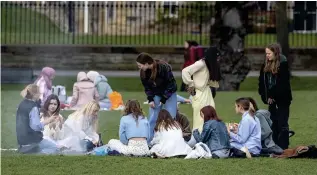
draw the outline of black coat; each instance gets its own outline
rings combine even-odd
[[[276,75],[274,75],[276,79],[275,85],[271,88],[270,89],[268,88],[269,84],[268,77],[268,73],[264,72],[264,67],[265,65],[263,64],[260,71],[259,81],[258,92],[262,99],[263,103],[267,104],[268,98],[274,99],[277,105],[288,105],[291,103],[292,99],[292,95],[290,83],[290,72],[289,70],[287,61],[282,61],[284,62],[281,62]]]

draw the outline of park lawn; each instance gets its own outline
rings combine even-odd
[[[65,34],[46,16],[28,9],[16,6],[9,8],[1,7],[1,43],[5,45],[8,44],[76,44],[109,45],[138,45],[142,46],[146,45],[169,46],[183,46],[184,40],[195,40],[199,42],[203,45],[209,45],[209,34],[204,34],[201,36],[196,34],[180,33],[173,34],[164,32],[157,34],[150,33],[150,31],[145,31],[144,35],[129,35],[130,31],[126,31],[127,35],[119,35],[114,31],[110,31],[112,35],[100,35],[102,34],[89,35]],[[289,33],[289,43],[291,48],[296,48],[317,47],[317,35],[313,33],[301,34]],[[258,47],[265,47],[266,45],[276,41],[276,34],[250,34],[246,36],[245,45],[247,48]]]
[[[141,91],[143,90],[143,86],[141,82],[139,77],[107,77],[107,75],[104,75],[108,78],[108,82],[111,86],[113,90],[117,91],[132,92],[136,92]],[[300,91],[305,90],[309,91],[310,90],[316,90],[317,92],[317,87],[316,83],[317,81],[317,77],[293,77],[291,78],[292,90]],[[258,78],[256,77],[248,77],[242,82],[240,87],[240,91],[257,91],[258,85]],[[56,77],[53,82],[53,84],[58,85],[62,85],[66,87],[67,91],[71,92],[73,87],[73,83],[77,80],[75,76],[71,77]],[[5,84],[5,86],[2,86],[1,90],[6,91],[7,89],[16,90],[21,90],[22,88],[26,86],[22,84]],[[176,81],[178,85],[178,90],[180,87],[182,82],[181,77],[175,77]]]
[[[180,159],[160,160],[155,160],[148,158],[113,157],[109,156],[104,157],[86,156],[37,156],[21,155],[11,152],[2,152],[1,158],[2,164],[1,172],[4,174],[96,174],[205,174],[209,173],[216,174],[256,174],[260,175],[273,174],[315,174],[317,171],[317,160],[302,159],[292,160],[284,160],[268,158],[259,158],[239,160],[235,159],[213,160],[184,160]],[[291,106],[290,124],[290,128],[296,132],[295,136],[291,138],[291,146],[317,144],[316,138],[317,134],[317,117],[316,108],[317,90],[306,89],[299,89],[293,92],[294,101]],[[15,114],[17,106],[21,99],[19,93],[21,89],[11,88],[15,85],[2,85],[1,90],[1,126],[2,130],[1,135],[1,148],[16,148],[15,123]],[[252,96],[257,100],[261,108],[268,108],[260,102],[260,99],[255,89],[251,91],[231,92],[218,92],[217,96],[215,100],[218,114],[225,122],[239,122],[240,116],[234,113],[234,100],[239,97],[244,96]],[[118,132],[119,122],[121,114],[120,111],[100,111],[100,120],[99,124],[104,144],[113,138],[118,138]],[[120,89],[119,92],[122,93],[124,100],[131,99],[137,99],[142,103],[146,98],[141,89],[135,92],[131,89],[125,91]],[[180,111],[188,116],[189,120],[192,121],[192,110],[191,105],[180,105]],[[71,81],[57,77],[54,82],[59,84],[63,81]],[[70,113],[70,111],[62,111],[62,116],[67,117]],[[298,79],[291,84],[301,83],[305,80]],[[144,111],[148,113],[148,106],[142,104]],[[132,82],[133,78],[125,78],[125,82]],[[183,91],[180,95],[188,96]],[[256,83],[251,79],[249,83]],[[68,88],[68,95],[72,89]],[[121,79],[121,87],[124,88]],[[310,80],[316,83],[317,81]],[[16,86],[21,88],[22,86]]]

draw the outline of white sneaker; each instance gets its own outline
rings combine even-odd
[[[240,150],[246,153],[246,157],[248,158],[252,158],[251,154],[250,153],[247,148],[248,147],[242,147]]]
[[[148,103],[150,102],[146,101],[142,104],[150,104]]]

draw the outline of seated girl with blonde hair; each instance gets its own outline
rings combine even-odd
[[[119,136],[120,140],[112,139],[109,141],[108,146],[112,149],[117,151],[125,155],[141,156],[145,156],[150,155],[148,146],[149,138],[149,124],[147,119],[145,118],[139,103],[137,100],[128,100],[125,107],[124,114],[120,121]]]
[[[18,107],[16,115],[16,130],[17,140],[19,147],[18,151],[21,153],[34,153],[51,154],[55,154],[58,150],[58,146],[53,142],[44,138],[43,137],[43,133],[44,127],[54,122],[58,118],[54,115],[48,117],[41,121],[40,120],[40,114],[37,102],[40,98],[40,91],[38,86],[34,84],[30,84],[21,92],[21,96],[24,98]]]
[[[98,123],[98,114],[100,107],[97,101],[91,101],[84,106],[80,109],[69,115],[68,119],[64,122],[64,140],[57,143],[69,148],[70,150],[77,151],[85,152],[91,150],[94,146],[99,146],[100,140],[98,133],[97,135]]]
[[[40,114],[41,120],[42,121],[53,116],[55,117],[55,120],[51,123],[45,126],[44,127],[43,135],[45,139],[47,139],[53,141],[57,141],[63,139],[63,134],[62,129],[64,121],[64,119],[60,113],[60,103],[59,99],[57,95],[51,94],[52,95],[48,96],[45,102]]]
[[[192,149],[189,146],[185,141],[183,137],[183,134],[181,126],[178,122],[174,120],[168,111],[164,109],[162,109],[159,113],[155,128],[154,129],[155,132],[153,140],[151,142],[152,147],[150,151],[153,155],[161,158],[179,156],[185,156],[189,153],[190,153]]]

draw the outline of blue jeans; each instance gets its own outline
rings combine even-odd
[[[149,140],[150,142],[153,138],[154,134],[154,127],[155,127],[158,116],[159,113],[162,108],[166,109],[171,115],[174,119],[175,119],[177,111],[177,96],[176,92],[170,96],[169,99],[167,99],[166,103],[161,105],[160,104],[161,97],[159,96],[155,96],[154,99],[155,107],[153,108],[150,107],[149,112],[149,116],[150,132],[150,136]]]
[[[40,152],[38,153],[43,154],[53,154],[57,153],[58,149],[56,144],[53,142],[49,140],[45,139],[44,139],[38,144],[39,146]]]

